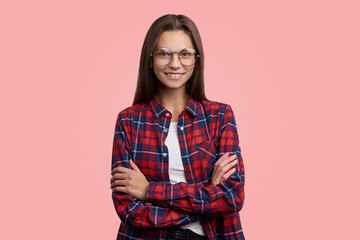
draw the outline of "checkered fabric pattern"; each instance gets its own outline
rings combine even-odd
[[[244,168],[233,111],[229,105],[207,100],[197,101],[191,97],[185,109],[179,116],[178,123],[178,134],[186,181],[175,184],[170,184],[168,169],[168,149],[164,143],[170,126],[171,113],[162,106],[155,97],[151,101],[134,105],[120,112],[116,122],[113,146],[112,169],[119,166],[124,166],[130,168],[129,162],[130,158],[141,170],[149,182],[147,200],[143,201],[129,195],[121,193],[113,193],[112,196],[116,211],[122,221],[118,234],[118,239],[166,239],[167,229],[199,220],[209,239],[245,239],[242,230],[239,213],[242,208],[244,200]],[[211,180],[214,164],[221,155],[228,152],[237,155],[238,161],[235,172],[226,180],[215,186],[211,185]]]

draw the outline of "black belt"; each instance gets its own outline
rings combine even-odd
[[[167,239],[172,240],[174,239],[179,240],[207,240],[209,239],[205,236],[200,235],[195,233],[192,231],[187,229],[175,228],[176,229],[171,229],[167,230]]]

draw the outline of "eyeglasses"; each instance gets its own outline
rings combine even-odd
[[[186,66],[190,66],[194,64],[200,56],[201,55],[198,55],[194,49],[189,48],[185,48],[179,52],[172,52],[168,49],[166,48],[160,48],[156,50],[150,56],[154,57],[154,61],[159,65],[164,66],[169,64],[173,58],[173,54],[177,53],[180,61],[182,65]]]

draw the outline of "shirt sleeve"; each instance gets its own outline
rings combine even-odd
[[[183,225],[198,220],[197,216],[179,210],[175,210],[167,207],[156,206],[146,201],[140,200],[130,195],[122,193],[114,193],[113,191],[112,196],[113,202],[117,213],[122,223],[133,227],[150,228],[159,228]],[[129,126],[129,121],[123,120],[119,113],[116,123],[113,146],[112,159],[112,170],[116,167],[121,166],[130,168],[129,161],[132,157],[131,144],[130,144],[128,135],[130,131]]]
[[[219,110],[220,120],[223,115],[220,126],[217,149],[219,154],[223,154],[227,152],[237,155],[238,163],[236,166],[236,171],[226,180],[215,186],[202,183],[188,184],[183,182],[175,184],[171,184],[168,182],[150,182],[147,195],[148,201],[153,203],[158,206],[169,207],[175,210],[181,210],[191,213],[202,214],[206,214],[210,216],[220,216],[232,213],[239,212],[242,208],[244,201],[244,186],[245,178],[243,161],[240,149],[236,124],[233,112],[230,106],[226,105],[227,106]]]

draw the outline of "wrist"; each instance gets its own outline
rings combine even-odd
[[[142,200],[147,200],[148,199],[148,195],[149,183],[147,183],[145,189],[144,195],[144,199]]]

